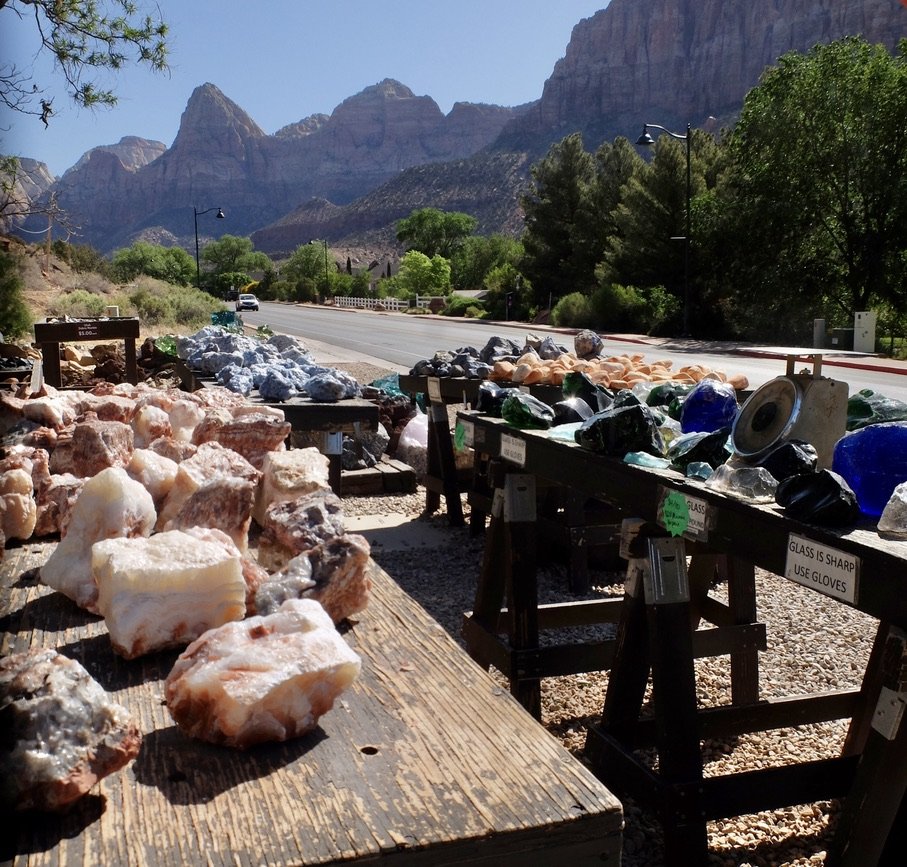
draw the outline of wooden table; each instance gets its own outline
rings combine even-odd
[[[589,729],[585,754],[602,779],[619,794],[631,794],[658,813],[665,829],[667,863],[681,865],[704,863],[707,851],[706,820],[844,795],[844,804],[829,864],[872,865],[897,855],[894,828],[907,817],[907,725],[902,721],[907,700],[907,542],[881,539],[872,526],[837,531],[793,521],[776,506],[756,506],[719,494],[675,472],[631,466],[538,431],[517,431],[500,420],[463,412],[458,417],[468,443],[500,462],[502,470],[474,609],[465,619],[464,634],[474,658],[510,674],[512,691],[528,709],[537,713],[539,679],[569,672],[611,669],[601,720]],[[683,573],[649,586],[630,568],[623,601],[539,606],[535,581],[534,478],[551,478],[609,501],[658,529],[676,549]],[[765,648],[765,627],[757,622],[754,565],[790,579],[877,618],[879,625],[861,690],[817,693],[766,700],[758,695],[758,651]],[[834,719],[852,720],[842,755],[833,759],[703,779],[700,738],[729,736]],[[705,710],[697,706],[693,658],[730,653],[733,704]],[[594,646],[539,646],[539,630],[572,622],[617,622],[617,639]],[[728,579],[729,603],[721,604],[706,592],[717,565]],[[659,772],[654,772],[633,753],[642,745],[658,748]],[[639,718],[649,672],[652,676],[654,719]],[[694,629],[699,617],[715,625],[716,629]],[[687,574],[685,553],[693,554]]]
[[[176,728],[162,702],[163,682],[177,654],[163,653],[128,662],[112,653],[103,621],[83,612],[59,594],[37,584],[31,569],[46,561],[51,545],[31,543],[6,551],[0,570],[0,618],[3,653],[49,645],[80,661],[109,692],[138,718],[145,740],[135,762],[100,782],[67,816],[18,816],[0,836],[0,859],[9,859],[14,867],[81,864],[103,867],[142,865],[315,865],[388,861],[419,865],[619,864],[623,813],[617,799],[470,659],[435,621],[374,563],[369,564],[374,584],[371,604],[343,634],[363,660],[362,674],[312,732],[298,740],[238,752],[193,741]]]
[[[250,404],[281,410],[294,431],[321,434],[320,450],[329,458],[329,482],[332,489],[339,496],[342,492],[342,443],[344,434],[356,435],[362,430],[374,431],[378,428],[380,413],[377,403],[361,398],[353,398],[332,402],[318,402],[306,397],[295,397],[283,402],[264,401],[255,389],[247,398]],[[216,384],[215,377],[204,376],[180,363],[179,368],[183,390],[190,391]]]

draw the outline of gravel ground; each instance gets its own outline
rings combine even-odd
[[[768,628],[768,649],[760,657],[760,686],[763,697],[859,687],[877,622],[837,602],[765,572],[757,571],[758,617]],[[791,807],[709,823],[710,865],[822,865],[839,804],[832,801]],[[462,612],[471,609],[482,558],[483,539],[471,537],[468,528],[450,528],[442,510],[424,520],[443,530],[447,540],[430,552],[374,549],[373,558],[459,642]],[[709,776],[838,755],[846,732],[846,721],[777,730],[720,741],[704,741],[705,774]],[[608,679],[607,671],[547,679],[542,684],[543,726],[581,761],[587,726],[600,714]],[[624,867],[652,867],[663,862],[661,832],[657,820],[625,798]],[[539,568],[540,602],[551,602],[622,595],[621,573],[592,572],[595,586],[589,597],[576,597],[568,592],[565,567],[554,563]],[[346,515],[404,514],[414,518],[423,512],[425,491],[421,487],[412,495],[343,498]],[[729,702],[730,668],[727,656],[696,661],[698,697],[703,706]],[[613,627],[587,627],[570,635],[570,640],[601,638]],[[724,587],[718,586],[713,594],[720,598]]]

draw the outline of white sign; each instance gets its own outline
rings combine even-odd
[[[441,402],[441,392],[440,379],[436,377],[431,377],[427,379],[428,394],[430,401],[436,403]]]
[[[458,420],[457,424],[462,428],[463,434],[463,441],[466,446],[473,446],[475,439],[475,426],[473,422],[464,420]]]
[[[855,605],[857,600],[857,588],[859,576],[860,559],[855,555],[839,551],[797,534],[790,534],[789,538],[784,577],[795,582],[832,597],[841,599]]]
[[[525,441],[506,434],[502,434],[500,440],[500,457],[521,467],[525,466],[526,458],[526,445]]]

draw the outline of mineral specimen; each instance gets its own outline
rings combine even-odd
[[[33,809],[51,811],[63,809],[87,793],[97,781],[123,767],[138,754],[141,744],[141,734],[125,708],[111,701],[103,689],[80,664],[50,648],[10,654],[0,661],[0,717],[4,722],[3,740],[0,746],[0,808],[4,811]]]
[[[907,539],[907,481],[896,486],[891,497],[882,512],[878,525],[879,534],[888,538],[901,539]]]
[[[72,438],[72,455],[73,471],[75,475],[86,477],[95,475],[102,470],[109,467],[123,467],[128,464],[134,449],[134,437],[132,428],[123,422],[115,421],[104,421],[90,417],[74,426]]]
[[[213,629],[191,644],[179,657],[165,682],[165,697],[172,718],[187,735],[206,741],[243,749],[260,742],[283,741],[305,734],[316,726],[319,718],[331,708],[337,696],[354,682],[362,666],[359,657],[346,645],[322,606],[313,600],[294,600],[285,601],[275,614],[250,618]]]
[[[271,504],[295,499],[319,490],[329,491],[329,460],[317,448],[309,447],[269,453],[265,455],[262,465],[262,480],[259,486],[253,513],[253,517],[260,526],[264,526],[266,509]]]
[[[146,538],[115,538],[97,542],[92,549],[92,569],[98,589],[97,610],[104,616],[112,644],[117,653],[129,659],[163,648],[185,645],[212,628],[243,617],[246,609],[246,588],[238,552],[231,553],[223,544],[204,540],[179,530],[171,530]]]
[[[73,508],[66,534],[57,545],[40,571],[40,578],[43,583],[61,592],[82,607],[97,613],[97,589],[91,570],[91,549],[94,542],[115,537],[149,536],[154,526],[156,515],[151,496],[142,485],[130,478],[123,468],[108,468],[86,481]]]
[[[268,570],[275,571],[283,568],[290,559],[303,551],[309,550],[332,536],[342,535],[345,530],[341,500],[330,491],[319,490],[296,499],[274,503],[266,508],[262,534],[259,539],[259,563]]]
[[[184,501],[176,515],[165,523],[164,530],[176,530],[194,527],[218,528],[228,535],[241,553],[248,551],[248,536],[257,485],[251,480],[224,476],[207,481],[198,488]]]

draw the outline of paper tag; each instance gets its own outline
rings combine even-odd
[[[672,489],[662,488],[658,514],[658,523],[666,529],[674,536],[684,536],[702,541],[706,541],[709,524],[709,507],[707,502]]]
[[[436,377],[431,377],[427,379],[427,384],[429,400],[433,402],[438,402],[442,401],[441,394],[440,378]]]
[[[795,582],[829,596],[856,604],[860,564],[860,558],[855,555],[839,551],[792,532],[789,536],[784,577]]]
[[[329,455],[338,455],[342,454],[343,436],[343,432],[325,432],[324,437],[324,454]]]
[[[456,424],[455,433],[455,445],[457,449],[462,451],[464,447],[471,447],[474,442],[475,425],[470,421],[459,419]]]
[[[502,434],[500,440],[500,457],[511,462],[516,464],[521,467],[525,466],[526,458],[526,444],[524,440],[506,434]]]

